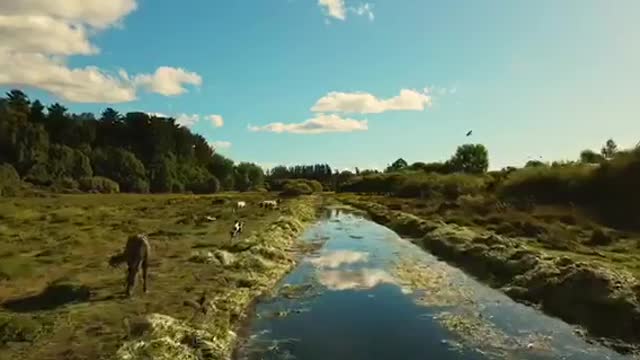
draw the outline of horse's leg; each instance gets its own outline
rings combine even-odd
[[[132,264],[128,266],[127,282],[126,293],[127,297],[130,297],[133,290],[135,286],[135,282],[138,268],[139,264],[135,264],[135,265]]]
[[[142,263],[142,267],[143,283],[143,292],[146,293],[147,293],[147,289],[148,267],[148,260],[149,259],[145,258]]]

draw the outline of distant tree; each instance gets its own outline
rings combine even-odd
[[[31,105],[29,115],[29,121],[36,124],[44,124],[46,119],[46,116],[44,112],[45,107],[44,106],[39,100],[35,100]]]
[[[370,169],[364,169],[366,170],[362,170],[359,175],[364,176],[380,173],[379,172],[378,170]]]
[[[473,173],[477,174],[486,172],[488,168],[489,162],[488,152],[485,146],[481,144],[466,144],[458,147],[455,153],[449,161],[452,170],[458,172]]]
[[[617,145],[614,141],[613,139],[609,139],[602,148],[601,150],[601,154],[605,159],[609,160],[613,158],[616,154],[618,150]]]
[[[262,188],[265,176],[261,168],[254,165],[241,165],[238,172],[233,161],[215,153],[203,137],[193,133],[186,127],[177,126],[173,118],[151,116],[141,112],[130,112],[124,116],[112,108],[105,109],[97,120],[92,113],[71,114],[66,107],[58,103],[49,104],[45,113],[45,106],[38,100],[31,101],[21,90],[12,90],[0,99],[0,163],[7,163],[14,167],[20,175],[34,183],[42,185],[55,185],[76,184],[79,178],[83,178],[85,184],[112,188],[106,178],[113,179],[123,192],[147,192],[151,187],[154,192],[178,191],[209,192],[217,191],[221,186],[228,190],[234,190],[236,179],[240,188]],[[327,166],[317,165],[300,167],[296,176],[303,176],[315,179],[331,178],[331,170]],[[287,168],[287,176],[291,174]]]
[[[71,177],[74,167],[74,150],[68,146],[56,144],[52,144],[49,150],[49,159],[47,163],[48,172],[52,179],[58,179],[64,177]]]
[[[234,164],[233,160],[227,158],[219,154],[213,154],[207,165],[207,168],[211,174],[213,174],[220,182],[222,189],[227,190],[232,190],[234,187]]]
[[[290,173],[287,167],[285,166],[276,166],[270,170],[270,174],[269,176],[273,179],[283,179],[290,178]]]
[[[118,123],[122,121],[122,117],[119,112],[118,112],[112,108],[107,108],[102,112],[100,120],[101,122],[110,124],[114,124]]]
[[[8,104],[11,110],[17,113],[21,114],[26,117],[30,112],[30,101],[27,95],[23,92],[21,90],[13,89],[6,94],[7,98]]]
[[[402,170],[408,167],[408,163],[403,159],[399,158],[386,168],[385,172],[393,172]]]
[[[49,143],[49,138],[45,130],[41,125],[24,124],[20,125],[16,134],[15,154],[14,163],[19,173],[23,174],[30,170],[36,164],[43,164],[48,161]]]
[[[587,149],[588,150],[583,150],[580,154],[580,160],[582,163],[589,164],[595,164],[600,163],[605,159],[602,155],[595,152],[591,150]]]
[[[533,167],[543,167],[547,165],[541,161],[537,160],[530,160],[528,161],[527,161],[524,167],[528,168]]]
[[[93,162],[96,175],[109,178],[117,182],[121,190],[125,192],[145,192],[149,190],[149,186],[147,181],[145,168],[142,162],[132,153],[123,149],[117,148],[110,148],[106,149],[98,149],[93,152]]]
[[[197,194],[214,193],[219,190],[220,186],[218,179],[204,168],[193,164],[187,164],[183,163],[178,165],[178,177],[180,178],[180,182],[184,185],[185,190],[190,191]]]
[[[91,165],[89,157],[84,153],[77,149],[73,149],[73,165],[71,171],[71,176],[75,179],[79,179],[85,177],[90,177],[93,175],[93,171]]]
[[[171,192],[175,189],[181,188],[182,186],[178,179],[177,172],[177,166],[175,157],[171,152],[163,156],[157,156],[150,166],[149,171],[150,190],[155,193],[166,193]]]
[[[452,172],[449,162],[434,162],[426,164],[425,165],[422,170],[428,173],[432,173],[447,174],[451,172]]]

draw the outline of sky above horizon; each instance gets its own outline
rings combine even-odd
[[[489,150],[491,169],[523,164],[530,159],[576,159],[583,148],[599,149],[609,137],[625,148],[640,142],[640,20],[640,1],[552,0],[437,1],[423,0],[241,0],[229,1],[195,0],[178,2],[167,0],[19,0],[0,2],[0,91],[19,88],[46,103],[59,101],[74,112],[100,112],[109,105],[122,113],[138,111],[168,115],[203,136],[222,153],[237,161],[251,161],[264,166],[327,163],[336,168],[382,168],[401,156],[409,162],[445,161],[463,143],[483,143]]]

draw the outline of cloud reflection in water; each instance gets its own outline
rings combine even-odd
[[[378,285],[386,283],[391,284],[395,283],[394,278],[388,273],[379,269],[360,269],[358,270],[345,271],[335,270],[328,270],[320,271],[318,275],[319,282],[330,290],[336,291],[354,289],[362,290],[374,288]]]
[[[369,258],[369,254],[365,252],[361,252],[346,250],[341,250],[332,252],[325,255],[307,260],[314,265],[320,268],[337,268],[345,264],[352,264],[360,262],[366,262]]]

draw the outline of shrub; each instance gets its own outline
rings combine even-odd
[[[282,194],[287,196],[291,196],[308,195],[313,193],[313,188],[309,185],[307,181],[299,180],[289,180],[284,183],[283,188]]]
[[[20,179],[18,174],[16,170],[12,165],[8,164],[0,164],[0,196],[15,196],[20,186]]]
[[[602,246],[609,245],[615,241],[614,237],[609,234],[610,233],[604,231],[601,229],[598,229],[594,230],[590,238],[588,243],[592,245],[598,246]]]
[[[38,185],[45,186],[49,186],[53,183],[53,179],[50,175],[46,165],[42,163],[37,163],[29,169],[24,177],[24,180],[33,184]]]
[[[475,195],[470,194],[466,194],[459,197],[458,201],[463,208],[469,209],[473,211],[482,215],[488,214],[491,210],[492,206],[496,203],[491,200],[486,198],[482,195],[477,194]]]
[[[509,197],[533,197],[537,202],[548,203],[566,203],[579,200],[585,195],[586,186],[593,171],[593,167],[578,165],[570,166],[544,167],[531,167],[518,170],[509,175],[500,187],[499,191],[502,196]]]
[[[321,183],[319,181],[315,180],[306,180],[305,183],[311,188],[313,192],[321,192],[323,191],[323,187]]]
[[[457,199],[460,196],[470,194],[479,194],[485,187],[485,177],[456,173],[458,174],[454,174],[441,176],[442,185],[442,189],[441,191],[445,198],[453,200]]]
[[[107,193],[116,193],[120,192],[120,188],[118,184],[114,181],[110,179],[103,177],[97,176],[92,177],[84,177],[79,180],[79,186],[82,191],[92,192]]]
[[[415,175],[410,177],[405,178],[401,184],[396,188],[395,194],[400,197],[414,197],[431,196],[438,192],[438,180],[436,175]]]
[[[64,177],[55,181],[54,181],[51,187],[51,190],[55,192],[65,192],[65,193],[77,191],[79,186],[78,182],[71,178],[67,177]]]
[[[146,180],[139,178],[135,178],[137,179],[132,179],[129,186],[130,186],[129,191],[136,193],[148,193],[149,191],[149,184]]]

